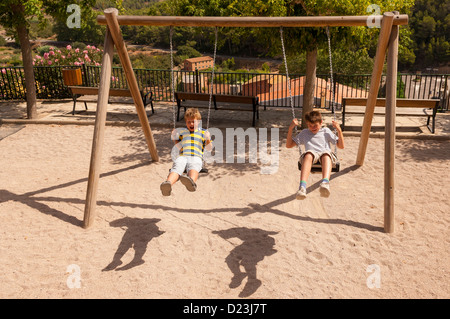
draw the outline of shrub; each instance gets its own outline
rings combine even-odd
[[[53,48],[52,47],[48,45],[43,45],[45,46],[39,46],[41,47],[37,48],[37,51],[40,56],[42,56],[45,54],[43,53],[48,53],[50,50],[51,47],[53,51]]]
[[[1,36],[0,37],[0,46],[6,46],[7,42],[5,38]]]
[[[83,50],[88,46],[85,43],[81,42],[74,42],[71,44],[72,48],[76,49],[77,48]]]

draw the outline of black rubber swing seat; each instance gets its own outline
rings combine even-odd
[[[311,172],[321,172],[322,170],[322,165],[319,163],[315,163],[317,164],[312,165],[311,170]],[[339,172],[340,168],[340,163],[338,162],[334,164],[333,164],[332,168],[332,172]],[[301,169],[302,165],[300,161],[298,161],[298,168],[301,172]]]

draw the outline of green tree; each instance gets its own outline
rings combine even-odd
[[[287,2],[288,9],[286,15],[293,16],[339,16],[368,15],[372,14],[371,9],[373,5],[377,5],[379,9],[379,14],[389,11],[398,11],[402,13],[409,10],[409,8],[412,4],[413,0],[384,0],[380,1],[366,0],[347,0],[343,1],[323,0],[292,0]],[[306,76],[303,100],[303,114],[313,109],[315,85],[318,56],[319,49],[326,49],[327,43],[326,28],[302,28],[301,30],[295,29],[288,33],[285,37],[298,39],[295,46],[291,46],[291,50],[306,51]],[[357,51],[370,43],[370,39],[378,39],[378,34],[379,30],[377,28],[357,27],[335,27],[330,29],[331,36],[335,44],[335,47],[337,43],[340,47]],[[307,127],[303,117],[302,123],[302,127]]]
[[[377,5],[381,13],[395,10],[403,13],[408,12],[414,0],[345,0],[341,1],[331,0],[274,0],[270,1],[260,0],[243,0],[239,1],[227,0],[168,0],[174,11],[174,15],[189,16],[326,16],[369,15],[373,13],[367,11],[370,5]],[[305,52],[306,56],[306,78],[303,111],[305,113],[313,108],[316,71],[319,50],[326,50],[327,40],[325,28],[284,28],[287,50],[289,55]],[[269,52],[273,53],[280,50],[279,31],[271,28],[221,28],[218,48],[228,45],[232,47],[244,42],[249,43],[254,43],[263,48],[262,52]],[[371,39],[378,39],[379,30],[375,28],[359,27],[337,27],[331,29],[331,35],[335,45],[339,45],[348,50],[353,50],[358,52],[371,44]],[[252,50],[245,50],[251,54]]]
[[[191,46],[189,45],[181,45],[183,46],[178,46],[176,54],[178,56],[184,56],[187,58],[201,57],[203,55]],[[195,46],[195,43],[194,44]]]
[[[45,15],[50,15],[57,18],[62,19],[67,16],[67,6],[75,2],[80,4],[80,6],[92,6],[95,0],[81,0],[77,1],[71,0],[2,0],[0,3],[0,24],[5,27],[11,29],[15,32],[16,39],[18,39],[21,47],[22,57],[24,68],[27,108],[27,118],[31,119],[37,117],[36,102],[36,92],[32,53],[29,34],[30,22],[33,18],[37,18],[43,26],[46,22]]]
[[[74,42],[75,41],[84,42],[98,45],[103,44],[106,27],[102,26],[97,23],[96,18],[99,13],[89,6],[80,7],[81,15],[80,24],[80,28],[70,28],[68,27],[65,19],[58,19],[53,27],[53,31],[56,33],[58,41]]]
[[[412,42],[416,44],[414,51],[417,58],[417,66],[425,67],[433,64],[448,63],[450,60],[450,41],[449,37],[450,31],[450,3],[448,0],[444,1],[440,0],[416,0],[412,12],[410,20],[410,24],[412,32]]]

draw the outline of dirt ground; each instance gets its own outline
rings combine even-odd
[[[270,173],[263,174],[264,165],[259,158],[257,163],[208,163],[209,174],[200,175],[197,192],[191,193],[180,183],[175,184],[171,197],[162,196],[159,187],[171,166],[170,128],[153,128],[160,159],[158,163],[151,161],[142,131],[139,127],[107,127],[104,143],[95,222],[88,230],[82,227],[93,132],[93,126],[61,125],[27,125],[13,128],[0,140],[0,283],[0,298],[271,298],[275,299],[334,298],[431,298],[446,299],[450,297],[449,218],[450,149],[448,140],[397,139],[395,165],[395,233],[388,234],[383,231],[384,157],[384,139],[369,139],[365,162],[362,167],[355,166],[359,137],[346,136],[346,149],[339,152],[341,171],[332,174],[330,198],[321,197],[318,189],[320,174],[311,175],[308,184],[308,197],[304,200],[294,199],[300,178],[297,167],[298,151],[284,148],[285,134],[280,130],[278,163]]]

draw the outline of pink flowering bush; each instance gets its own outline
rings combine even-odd
[[[35,78],[38,98],[49,98],[52,96],[64,97],[65,95],[70,96],[69,92],[63,83],[61,69],[51,67],[58,66],[81,66],[85,65],[94,66],[99,66],[102,59],[103,51],[97,47],[88,45],[84,49],[74,48],[70,45],[63,48],[48,47],[47,52],[34,55],[33,64],[35,67]]]
[[[94,46],[87,45],[85,49],[78,49],[80,48],[73,49],[71,45],[67,45],[66,47],[61,49],[50,47],[49,52],[44,53],[43,56],[35,55],[33,61],[33,65],[38,66],[57,66],[61,65],[66,66],[80,66],[84,64],[88,65],[92,65],[99,66],[102,58],[102,50]]]

